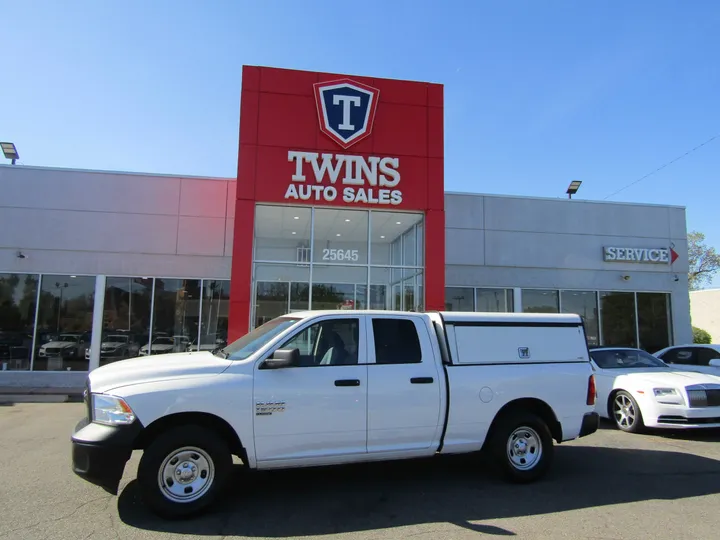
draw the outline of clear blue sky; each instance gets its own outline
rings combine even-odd
[[[561,197],[571,179],[584,181],[578,198],[602,199],[720,132],[720,2],[709,0],[685,2],[663,0],[587,2],[579,1],[362,1],[358,2],[253,0],[0,1],[1,98],[0,138],[17,143],[22,164],[234,177],[236,170],[241,65],[250,64],[439,82],[445,85],[446,190]],[[703,230],[711,243],[720,248],[719,205],[720,137],[699,150],[608,200],[686,205],[689,229]]]

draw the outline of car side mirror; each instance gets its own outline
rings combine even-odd
[[[291,349],[279,349],[274,352],[272,356],[266,359],[261,366],[262,369],[278,369],[296,366],[299,365],[299,358],[300,356],[298,347]]]
[[[708,362],[710,366],[720,368],[720,359],[712,359]]]

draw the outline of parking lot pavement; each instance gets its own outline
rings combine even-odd
[[[139,456],[135,454],[127,467],[119,497],[112,497],[76,477],[70,470],[69,435],[83,412],[81,404],[20,404],[0,407],[0,480],[0,539],[163,538],[314,538],[371,539],[426,538],[461,539],[485,536],[512,536],[531,539],[716,539],[720,518],[720,432],[630,435],[606,427],[591,437],[558,446],[552,474],[542,482],[525,486],[508,485],[497,478],[473,456],[447,457],[438,459],[330,468],[247,473],[239,470],[233,476],[234,487],[212,513],[189,521],[165,522],[148,513],[139,501],[134,477]]]

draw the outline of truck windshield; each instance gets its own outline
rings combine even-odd
[[[227,346],[223,348],[216,349],[213,354],[234,360],[242,360],[247,358],[274,338],[274,337],[293,325],[301,319],[296,317],[278,317],[256,328],[250,332]]]

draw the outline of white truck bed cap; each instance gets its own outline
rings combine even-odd
[[[455,323],[481,323],[520,324],[539,324],[543,325],[562,324],[575,324],[580,325],[582,321],[581,317],[576,314],[534,313],[526,313],[468,312],[452,312],[442,311],[441,314],[445,322],[450,324]]]

